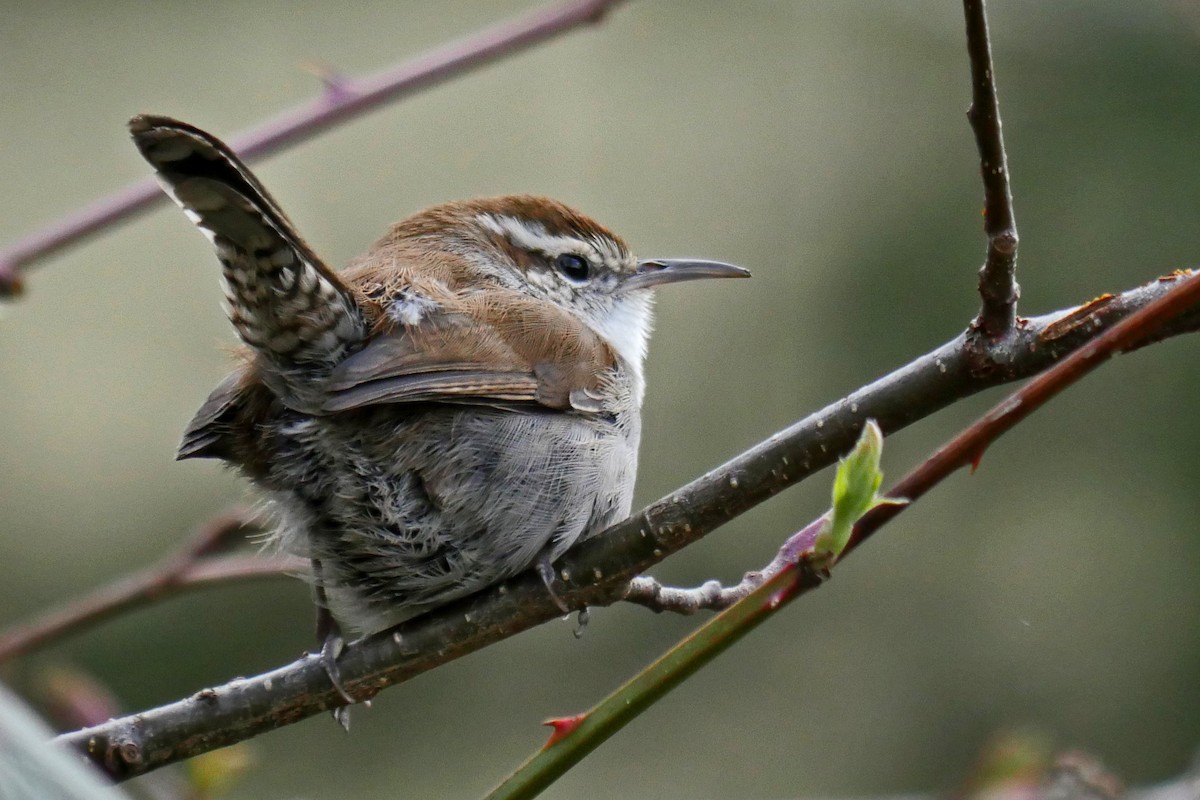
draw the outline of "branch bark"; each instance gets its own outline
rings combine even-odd
[[[967,115],[974,134],[981,162],[981,172],[985,193],[985,230],[987,237],[986,260],[979,274],[979,286],[982,302],[976,325],[987,339],[1004,337],[1015,324],[1019,288],[1015,276],[1018,241],[995,79],[986,14],[986,0],[964,0],[967,47],[970,61],[973,99]]]
[[[741,513],[835,460],[853,441],[865,419],[874,418],[890,433],[979,390],[1036,374],[1073,351],[1088,345],[1117,321],[1165,296],[1183,276],[1177,273],[1115,296],[1107,296],[1077,308],[1023,321],[993,351],[994,368],[978,371],[968,332],[788,428],[569,552],[561,562],[559,597],[573,608],[610,604],[622,599],[632,578]],[[309,655],[268,673],[199,692],[190,698],[66,735],[59,740],[82,750],[114,779],[123,779],[343,705],[316,655]],[[527,572],[512,580],[350,645],[339,661],[342,683],[357,700],[367,700],[384,688],[562,615],[535,572]],[[1128,349],[1200,327],[1200,313],[1193,309],[1124,348]]]

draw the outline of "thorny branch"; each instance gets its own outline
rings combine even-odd
[[[234,150],[248,161],[299,142],[372,109],[468,71],[516,53],[580,25],[597,22],[622,0],[571,0],[511,19],[464,39],[443,46],[375,74],[356,80],[327,76],[325,94],[303,106],[291,109],[228,141]],[[166,199],[156,182],[148,177],[95,202],[0,250],[0,297],[20,293],[22,271],[33,262],[50,255]]]
[[[970,61],[973,97],[968,116],[976,141],[985,193],[985,229],[987,237],[986,260],[979,274],[979,286],[982,302],[976,324],[988,341],[1007,335],[1014,327],[1019,289],[1015,275],[1018,240],[993,67],[985,5],[987,0],[964,0],[967,46]]]
[[[882,496],[900,501],[880,503],[856,522],[841,552],[817,549],[828,518],[837,512],[831,510],[788,539],[770,565],[759,573],[751,573],[738,586],[726,591],[711,582],[693,592],[631,582],[630,590],[650,590],[649,597],[661,602],[731,600],[725,611],[696,630],[587,712],[562,720],[550,739],[487,797],[492,800],[534,797],[588,754],[717,655],[800,596],[824,585],[832,568],[880,528],[953,473],[967,465],[976,465],[987,446],[1117,352],[1145,339],[1147,334],[1200,302],[1200,276],[1192,275],[1175,285],[1172,290],[1125,319],[1012,394],[927,459]],[[859,490],[874,494],[875,488],[859,486]]]
[[[1161,338],[1163,323],[1177,323],[1185,317],[1195,318],[1200,297],[1200,276],[1189,274],[1175,286],[1072,353],[1057,365],[1037,376],[965,430],[887,491],[885,496],[915,501],[955,470],[979,463],[987,446],[1077,380],[1115,354],[1136,348]],[[712,580],[694,589],[666,588],[650,577],[633,579],[626,599],[659,611],[668,610],[689,614],[701,609],[722,610],[774,577],[788,565],[796,563],[797,555],[811,548],[824,518],[818,519],[790,538],[763,570],[747,573],[739,584],[727,588]],[[905,509],[904,505],[883,505],[871,511],[860,521],[843,555],[849,554],[857,545]]]

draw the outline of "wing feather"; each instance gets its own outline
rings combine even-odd
[[[520,293],[496,289],[429,305],[430,311],[415,324],[399,326],[392,332],[376,337],[363,349],[343,360],[332,372],[325,386],[327,395],[322,409],[330,413],[383,403],[436,402],[495,404],[532,404],[551,409],[596,413],[595,404],[572,405],[572,397],[593,396],[615,364],[613,353],[601,337],[563,309]]]

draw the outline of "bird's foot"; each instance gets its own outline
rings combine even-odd
[[[551,598],[559,609],[565,614],[569,614],[571,610],[563,600],[556,593],[553,586],[557,576],[548,553],[543,553],[538,559],[536,563],[536,569],[546,588]]]

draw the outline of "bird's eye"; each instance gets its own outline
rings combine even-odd
[[[564,253],[557,256],[554,261],[554,266],[564,277],[573,282],[582,283],[588,279],[590,271],[590,263],[584,258],[574,253]]]

